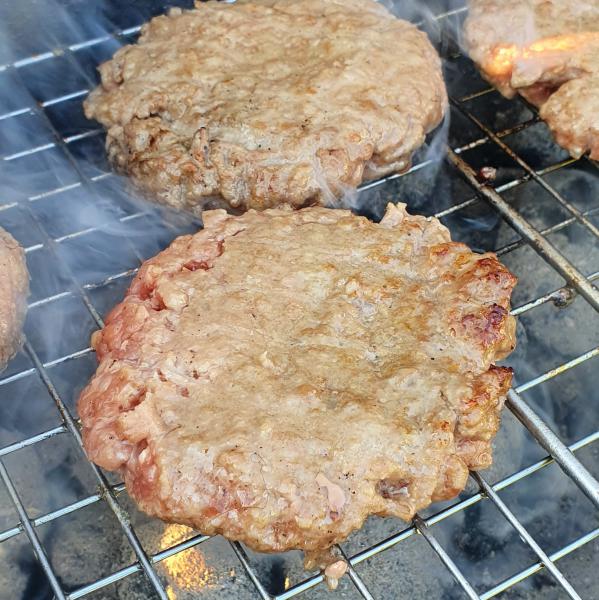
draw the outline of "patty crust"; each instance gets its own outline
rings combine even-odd
[[[375,0],[239,0],[234,3],[198,2],[194,10],[175,9],[146,23],[136,44],[123,47],[100,68],[102,83],[84,103],[86,115],[101,122],[107,129],[106,147],[111,162],[151,198],[173,206],[199,212],[203,206],[218,204],[242,211],[249,208],[262,209],[288,203],[296,207],[330,203],[347,188],[409,167],[411,156],[442,118],[447,104],[439,57],[425,34],[409,23],[396,18]]]

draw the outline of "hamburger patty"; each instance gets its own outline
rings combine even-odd
[[[558,143],[565,148],[576,158],[589,151],[591,158],[599,159],[599,8],[599,0],[576,2],[572,0],[470,0],[468,18],[465,25],[465,34],[471,57],[481,67],[483,75],[506,97],[513,97],[517,92],[540,108],[540,116],[546,121]]]
[[[451,242],[448,231],[435,219],[407,215],[404,205],[389,205],[380,225],[346,211],[314,207],[298,211],[275,209],[233,217],[220,210],[204,212],[204,230],[176,239],[170,247],[143,265],[122,303],[113,309],[103,330],[92,336],[100,366],[78,401],[87,455],[102,468],[120,471],[130,494],[148,514],[244,542],[257,551],[281,551],[297,548],[316,553],[344,539],[371,514],[396,516],[407,520],[431,502],[452,497],[463,489],[469,470],[491,465],[491,442],[499,426],[499,414],[512,378],[511,370],[493,364],[514,349],[514,320],[507,311],[515,277],[491,254],[474,254],[464,244]]]
[[[0,228],[0,363],[0,370],[4,369],[8,361],[14,356],[21,346],[22,342],[22,328],[26,311],[26,301],[29,291],[29,275],[27,270],[24,251],[15,239],[4,229]]]
[[[106,146],[111,162],[156,200],[180,208],[200,210],[210,200],[242,210],[250,208],[262,209],[288,202],[297,207],[308,204],[329,203],[346,188],[356,186],[364,180],[407,169],[413,152],[423,143],[425,134],[439,123],[447,105],[439,58],[425,34],[409,23],[397,19],[375,0],[240,0],[234,4],[200,1],[194,11],[174,10],[145,24],[138,44],[126,46],[100,67],[102,83],[85,102],[86,115],[101,122],[108,130]]]

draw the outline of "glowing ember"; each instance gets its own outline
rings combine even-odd
[[[217,582],[217,577],[213,568],[207,565],[203,554],[198,548],[194,547],[164,560],[162,564],[173,582],[173,585],[168,585],[166,590],[169,600],[176,600],[178,591],[199,591],[204,588],[214,587]],[[167,526],[161,538],[160,545],[161,550],[167,549],[187,538],[192,531],[188,526],[172,524]]]

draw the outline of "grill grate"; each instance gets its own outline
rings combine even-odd
[[[41,344],[31,312],[70,298],[79,299],[87,311],[91,329],[102,326],[100,303],[95,295],[113,285],[125,285],[141,261],[156,251],[128,239],[129,226],[142,230],[153,214],[136,205],[122,213],[112,211],[113,221],[99,225],[92,222],[52,224],[37,208],[39,202],[83,189],[96,202],[103,202],[103,186],[116,179],[99,160],[90,160],[90,147],[102,145],[102,135],[79,115],[81,101],[94,82],[93,75],[83,73],[87,89],[66,90],[60,97],[28,99],[21,94],[0,117],[0,126],[18,124],[18,118],[37,123],[30,134],[18,136],[29,144],[15,148],[9,142],[2,158],[3,171],[16,173],[16,181],[29,185],[19,170],[19,161],[47,157],[53,183],[0,206],[0,221],[13,210],[20,216],[13,226],[25,241],[31,271],[37,257],[43,254],[59,275],[39,291],[34,287],[24,350],[0,381],[0,399],[9,385],[37,373],[59,412],[60,424],[0,447],[0,475],[20,520],[0,533],[0,543],[26,535],[56,598],[81,599],[138,573],[143,574],[159,598],[171,598],[155,565],[210,539],[200,533],[154,554],[144,549],[124,504],[124,485],[112,482],[98,467],[91,466],[99,491],[32,519],[5,462],[9,457],[57,436],[70,436],[81,449],[81,440],[74,411],[54,380],[54,367],[66,366],[92,351],[75,343]],[[599,484],[575,456],[577,452],[599,441],[599,429],[566,446],[524,399],[523,394],[598,356],[599,347],[595,347],[536,375],[511,390],[507,405],[549,455],[491,484],[481,474],[472,474],[473,489],[429,516],[417,516],[410,526],[351,555],[349,577],[357,594],[366,599],[375,597],[357,567],[372,560],[375,567],[382,553],[420,533],[456,581],[467,598],[491,599],[544,569],[571,599],[585,593],[577,582],[570,582],[557,565],[558,561],[599,537],[599,527],[592,528],[551,553],[546,553],[499,494],[536,474],[555,462],[599,508]],[[503,258],[523,248],[532,248],[563,280],[563,284],[523,302],[511,311],[519,317],[550,303],[558,308],[569,306],[578,294],[594,311],[599,311],[599,291],[594,286],[599,270],[585,276],[565,250],[552,245],[549,236],[578,224],[597,242],[599,229],[592,220],[599,212],[599,206],[580,208],[548,182],[547,176],[562,171],[577,162],[552,149],[558,159],[538,167],[513,150],[506,139],[533,130],[540,122],[530,106],[532,117],[497,130],[487,126],[473,108],[492,99],[494,92],[487,88],[464,94],[450,91],[453,120],[460,115],[476,134],[468,143],[452,143],[444,167],[456,170],[468,184],[467,199],[435,211],[437,218],[449,219],[485,202],[520,236],[496,249]],[[107,503],[135,554],[135,562],[76,589],[65,589],[49,559],[39,533],[40,527],[99,503]],[[435,525],[486,501],[492,503],[536,557],[536,561],[483,591],[469,581],[436,534]],[[141,29],[135,26],[4,65],[0,75],[17,80],[61,60],[67,70],[70,64],[81,65],[81,52],[128,41]],[[106,232],[120,232],[119,247],[128,260],[109,264],[109,271],[83,280],[75,264],[65,258],[65,245],[88,241]],[[534,181],[564,210],[554,224],[538,228],[506,194]],[[321,575],[310,576],[275,596],[268,591],[245,548],[237,542],[230,545],[260,598],[284,600],[302,595],[322,582]],[[492,147],[515,167],[494,187],[482,185],[477,179],[477,156]],[[407,180],[406,176],[434,166],[437,159],[424,157],[406,174],[393,176],[362,186],[361,194],[374,194]],[[451,41],[456,22],[463,18],[465,7],[438,13],[434,18]],[[456,53],[447,52],[446,67],[454,70],[472,66]],[[181,230],[168,219],[158,246],[163,246]],[[586,158],[579,161],[597,178],[596,164]],[[74,85],[81,84],[81,77],[74,77]]]

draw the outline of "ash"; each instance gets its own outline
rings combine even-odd
[[[33,284],[26,330],[31,352],[21,352],[0,377],[0,449],[60,427],[62,420],[51,393],[57,394],[75,416],[75,400],[96,366],[88,337],[123,294],[140,263],[166,246],[177,235],[198,229],[193,218],[159,210],[136,198],[105,162],[102,132],[82,115],[81,101],[98,80],[95,67],[123,44],[135,41],[140,23],[165,10],[162,2],[81,2],[42,3],[29,0],[0,6],[0,64],[12,65],[0,71],[0,222],[25,246]],[[343,202],[357,212],[378,220],[387,202],[405,201],[412,213],[439,214],[454,236],[479,251],[495,250],[519,279],[512,303],[517,308],[564,286],[564,280],[518,237],[490,206],[479,200],[458,172],[442,159],[446,142],[476,169],[495,169],[492,184],[536,229],[549,231],[545,236],[586,276],[599,271],[599,245],[589,230],[571,218],[571,214],[491,141],[476,142],[484,136],[464,113],[471,112],[538,171],[549,185],[599,225],[597,165],[587,160],[570,161],[522,99],[508,101],[492,91],[463,100],[415,158],[412,172],[347,195]],[[30,520],[51,514],[34,528],[62,588],[67,594],[135,564],[136,557],[110,507],[98,494],[98,481],[73,436],[60,430],[54,436],[3,454],[2,459]],[[458,499],[431,507],[421,516],[446,515],[430,530],[478,593],[483,593],[537,562],[537,558],[487,498],[449,514],[442,512],[479,491],[473,481]],[[559,468],[552,464],[522,475],[499,495],[548,555],[563,549],[599,527],[597,510]],[[517,350],[509,358],[518,386],[598,346],[599,319],[585,300],[565,292],[559,302],[545,302],[519,315]],[[466,596],[422,535],[406,533],[406,539],[356,565],[356,571],[375,598],[456,599]],[[221,538],[212,538],[155,564],[169,598],[258,598],[258,593],[230,545]],[[590,358],[523,393],[524,398],[568,445],[598,433],[597,358]],[[458,53],[461,2],[436,1],[427,3],[393,3],[396,14],[421,22],[443,54],[449,94],[457,100],[487,89],[468,59]],[[13,529],[20,520],[5,486],[0,482],[0,598],[39,600],[53,597],[52,590],[25,534]],[[482,475],[491,483],[499,482],[546,457],[543,449],[507,409],[495,445],[494,466]],[[146,553],[157,554],[198,534],[182,526],[165,524],[141,514],[123,491],[117,497]],[[263,556],[248,551],[250,566],[268,593],[278,594],[305,579],[300,552]],[[584,598],[599,598],[599,582],[595,558],[599,545],[597,536],[555,563]],[[341,546],[352,556],[410,528],[396,519],[372,518]],[[140,600],[157,596],[145,575],[136,569],[84,597]],[[543,570],[509,586],[503,598],[552,600],[565,596],[556,582]],[[599,443],[587,442],[576,454],[595,475],[599,475]],[[361,598],[348,577],[343,578],[335,598]],[[307,598],[333,598],[322,584],[302,594]],[[44,365],[45,383],[32,361],[36,356]],[[433,16],[451,10],[456,12],[436,21]]]

